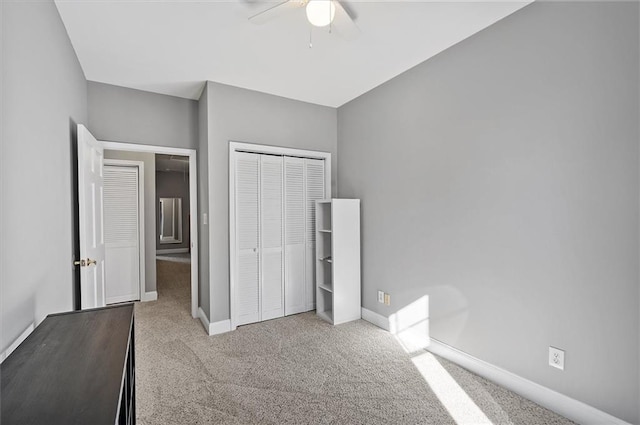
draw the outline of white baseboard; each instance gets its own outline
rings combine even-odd
[[[459,365],[466,369],[526,398],[577,423],[599,425],[609,424],[614,425],[631,425],[626,422],[607,413],[574,399],[488,363],[432,338],[427,350]],[[367,321],[387,331],[392,331],[389,318],[362,307],[362,319]]]
[[[363,308],[361,310],[361,318],[391,333],[407,352],[415,352],[424,350],[429,346],[430,342],[428,310],[428,305],[424,304],[419,304],[416,308],[393,314],[388,318],[370,310]]]
[[[479,359],[446,344],[432,338],[431,343],[427,350],[453,362],[493,382],[571,420],[584,425],[593,424],[605,424],[630,425],[624,421],[600,410],[505,370]]]
[[[381,315],[372,311],[362,307],[361,312],[361,317],[362,319],[371,323],[378,327],[390,332],[390,324],[388,318]]]
[[[224,320],[216,322],[210,324],[209,333],[209,335],[214,335],[229,332],[231,331],[231,323],[229,319]]]
[[[158,297],[157,291],[150,291],[152,292],[147,292],[143,293],[140,302],[156,301]]]
[[[203,326],[207,332],[210,336],[218,334],[225,333],[231,331],[231,323],[229,319],[212,323],[210,323],[204,311],[199,306],[198,311],[198,316]]]
[[[156,250],[156,254],[163,254],[182,253],[187,253],[189,252],[189,248],[174,248],[172,249],[164,249]]]
[[[33,332],[35,328],[34,323],[31,323],[13,342],[4,352],[0,353],[0,365],[28,336]]]

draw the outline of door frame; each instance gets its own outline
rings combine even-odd
[[[327,152],[290,148],[233,141],[229,141],[229,250],[229,274],[230,326],[231,330],[237,329],[235,289],[237,276],[235,268],[236,260],[235,203],[235,161],[237,152],[244,152],[260,154],[266,154],[282,156],[289,156],[313,159],[321,159],[325,161],[325,178],[326,198],[330,199],[332,195],[331,176],[331,153]],[[283,245],[283,257],[284,255],[284,243]]]
[[[122,151],[187,156],[189,159],[189,182],[190,204],[190,226],[191,262],[191,316],[197,319],[198,309],[198,285],[199,275],[198,252],[198,213],[197,202],[198,198],[197,181],[197,154],[195,149],[179,148],[137,144],[124,142],[100,141],[105,150],[115,150]]]
[[[139,230],[138,234],[139,254],[139,299],[141,302],[146,291],[145,285],[146,279],[146,272],[145,267],[146,263],[145,254],[145,239],[144,226],[145,222],[144,217],[145,210],[144,205],[144,162],[140,161],[113,159],[103,159],[103,166],[116,166],[137,168],[138,172],[138,222]],[[105,293],[107,284],[105,280]]]

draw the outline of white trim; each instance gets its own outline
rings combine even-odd
[[[149,292],[144,292],[142,296],[140,301],[143,302],[156,301],[158,297],[157,291],[153,291]]]
[[[111,159],[103,159],[103,165],[138,167],[138,202],[139,240],[138,242],[139,246],[139,299],[142,299],[142,295],[145,293],[146,287],[146,269],[145,244],[146,246],[144,226],[145,228],[145,205],[144,190],[145,186],[144,181],[144,162],[138,161]],[[110,300],[110,303],[122,302],[115,299]],[[138,299],[134,293],[134,299],[122,300],[123,301],[129,301]],[[105,292],[106,290],[106,281],[105,283]]]
[[[197,180],[198,176],[196,151],[192,149],[192,155],[189,155],[189,179],[190,201],[190,223],[191,267],[191,312],[194,319],[197,315],[198,304],[199,276],[198,249],[198,196]]]
[[[228,318],[224,320],[216,322],[210,324],[209,333],[209,335],[213,335],[225,333],[231,331],[231,322]]]
[[[35,328],[34,323],[31,323],[9,346],[4,352],[0,353],[0,364],[26,339],[33,331]]]
[[[331,153],[325,152],[256,144],[232,141],[229,141],[229,172],[228,176],[229,186],[229,295],[230,317],[230,330],[236,330],[235,286],[236,276],[235,266],[236,260],[235,209],[235,153],[239,151],[267,154],[300,157],[325,160],[325,198],[331,199],[332,195],[331,175]],[[211,245],[214,239],[210,237],[210,252],[213,252]],[[210,197],[209,201],[211,210],[213,200]],[[211,297],[213,297],[213,291],[211,291]],[[213,276],[211,269],[210,276]],[[213,305],[213,298],[210,304]],[[285,248],[283,244],[283,253]]]
[[[427,350],[453,362],[493,382],[569,419],[580,424],[606,424],[629,425],[628,423],[607,413],[574,399],[486,362],[432,338],[431,343]]]
[[[362,319],[371,323],[374,325],[387,331],[390,331],[390,326],[389,319],[377,313],[362,307],[361,312],[361,317]]]
[[[177,248],[173,249],[159,249],[161,250],[156,249],[156,254],[162,254],[181,253],[187,253],[189,252],[189,248]]]
[[[198,317],[200,320],[207,333],[208,334],[209,334],[210,328],[210,324],[208,319],[205,313],[201,307],[199,307],[198,310]]]
[[[284,147],[258,144],[234,141],[229,141],[229,151],[244,151],[254,153],[264,153],[276,155],[290,156],[315,159],[327,159],[331,157],[331,153],[327,152]]]
[[[229,319],[212,323],[210,323],[204,311],[200,307],[198,310],[198,316],[203,326],[207,332],[209,336],[224,333],[231,331],[231,323]]]
[[[631,425],[622,420],[586,404],[519,376],[470,355],[435,339],[431,338],[427,350],[459,365],[470,371],[495,383],[575,422],[582,424],[596,424]],[[385,330],[391,331],[389,318],[362,307],[362,319],[367,321]]]
[[[185,156],[189,156],[196,151],[193,149],[171,147],[167,147],[123,142],[107,141],[100,141],[105,149],[109,150],[113,150],[135,152],[140,152],[175,155]]]
[[[191,254],[191,314],[194,319],[198,314],[198,284],[199,274],[198,270],[199,266],[198,261],[198,231],[197,227],[198,223],[198,212],[197,203],[198,199],[197,180],[197,154],[195,149],[176,148],[120,142],[104,141],[100,141],[104,149],[134,152],[141,152],[161,154],[168,154],[186,156],[189,158],[189,177],[190,199],[190,232]]]

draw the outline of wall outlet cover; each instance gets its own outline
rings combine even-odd
[[[558,348],[550,346],[549,349],[549,365],[553,367],[557,368],[564,371],[565,351]]]
[[[378,291],[378,302],[380,303],[384,303],[384,299],[385,295],[383,291]]]
[[[388,306],[390,305],[390,295],[388,294],[384,294],[384,304]]]

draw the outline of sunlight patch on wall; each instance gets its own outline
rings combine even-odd
[[[424,353],[413,358],[412,361],[432,390],[457,424],[493,424],[489,419],[431,353]]]
[[[429,297],[425,295],[391,315],[389,318],[390,331],[397,339],[407,353],[412,353],[425,348],[429,345],[430,341],[429,330]]]

